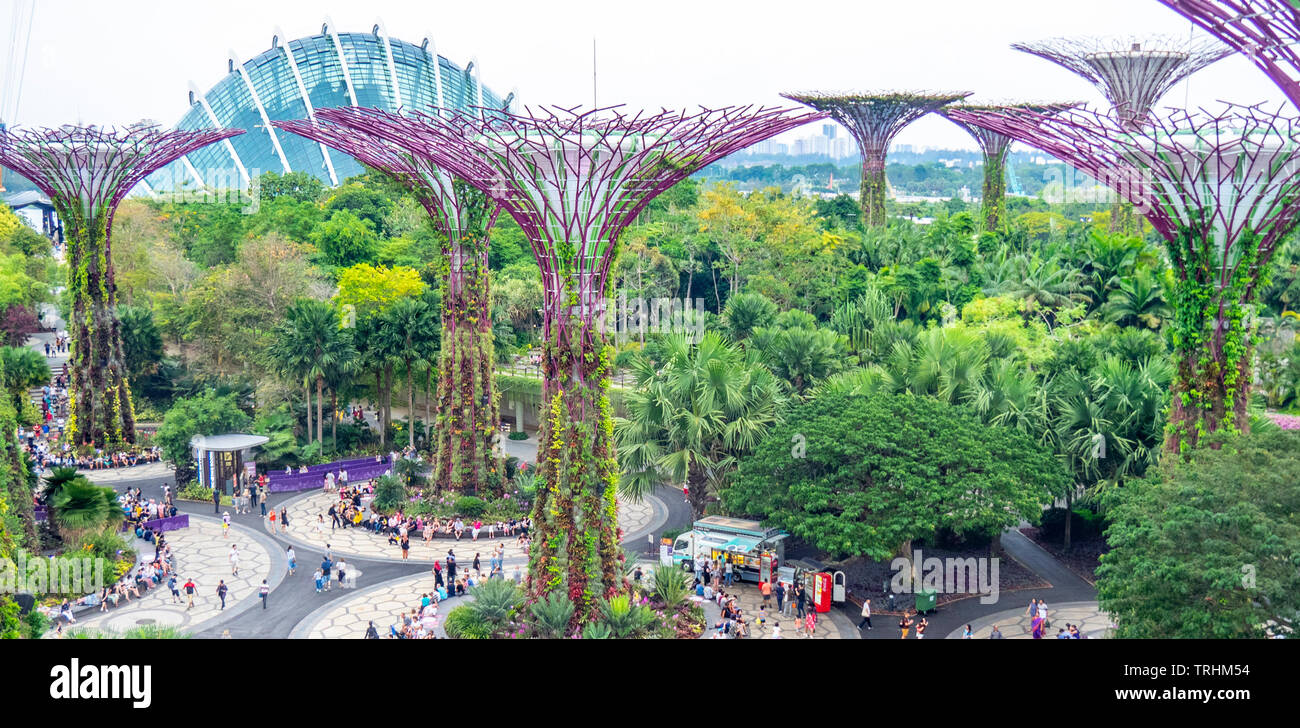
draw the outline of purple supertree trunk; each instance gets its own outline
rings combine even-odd
[[[522,114],[493,111],[484,118],[426,116],[404,117],[372,110],[345,110],[355,118],[354,124],[428,159],[482,190],[513,216],[528,237],[540,267],[544,286],[544,405],[538,457],[539,478],[528,584],[533,598],[560,590],[575,602],[574,627],[594,617],[600,600],[617,592],[623,586],[616,495],[619,476],[612,435],[612,413],[607,392],[612,355],[603,328],[607,275],[621,232],[654,197],[697,170],[734,151],[825,115],[794,115],[785,110],[742,107],[687,113],[624,114],[608,109],[586,111],[551,109]]]
[[[165,131],[153,126],[137,126],[119,130],[89,126],[66,126],[55,129],[25,129],[0,132],[0,163],[30,180],[49,197],[66,231],[72,315],[68,325],[72,343],[70,401],[71,414],[67,429],[67,440],[86,446],[107,447],[135,441],[134,416],[120,335],[110,237],[113,214],[119,204],[137,183],[154,171],[195,149],[240,134],[242,130]]]
[[[495,441],[499,419],[499,404],[493,377],[494,358],[488,264],[488,233],[501,207],[475,188],[437,168],[428,158],[411,152],[357,125],[348,110],[320,109],[314,121],[273,121],[275,126],[336,148],[383,172],[411,191],[425,208],[434,226],[443,235],[440,310],[441,330],[436,404],[430,433],[433,452],[433,480],[435,491],[450,490],[479,495],[501,481],[501,464]]]
[[[1267,275],[1277,243],[1295,228],[1300,205],[1300,154],[1293,145],[1300,123],[1253,107],[1231,106],[1219,113],[1177,111],[1136,131],[1110,115],[1078,110],[1055,116],[1024,110],[951,110],[953,120],[997,131],[1052,154],[1110,186],[1136,207],[1164,239],[1175,276],[1173,338],[1176,369],[1165,451],[1180,452],[1195,447],[1203,436],[1220,429],[1247,431],[1251,348],[1246,315]]]

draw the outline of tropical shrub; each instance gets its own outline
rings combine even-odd
[[[452,639],[490,639],[492,635],[492,626],[484,620],[474,608],[472,604],[464,604],[453,609],[448,613],[443,625],[448,637]]]
[[[467,517],[476,517],[483,514],[487,505],[482,499],[472,496],[465,496],[456,499],[455,504],[456,511],[461,515]]]
[[[397,477],[391,476],[381,476],[376,483],[374,497],[370,506],[378,512],[389,513],[394,511],[407,501],[407,489]]]
[[[534,629],[538,637],[555,639],[564,637],[568,629],[569,623],[574,612],[574,606],[572,601],[564,592],[556,591],[550,593],[530,607]]]

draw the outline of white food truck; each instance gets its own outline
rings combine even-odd
[[[722,516],[709,516],[695,522],[691,531],[678,535],[672,546],[671,558],[674,563],[689,571],[694,569],[695,561],[701,559],[733,564],[734,579],[755,582],[769,581],[783,563],[785,556],[785,541],[790,535],[780,529],[763,527],[759,522]]]

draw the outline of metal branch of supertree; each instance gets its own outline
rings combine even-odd
[[[82,214],[88,216],[98,209],[112,210],[137,184],[154,171],[198,148],[244,133],[243,129],[166,130],[154,125],[140,125],[119,129],[110,127],[65,125],[57,128],[14,128],[0,131],[0,163],[29,180],[46,194],[57,207],[80,201]]]
[[[1057,38],[1034,42],[1012,44],[1011,48],[1035,55],[1063,66],[1093,84],[1107,99],[1119,117],[1130,125],[1144,123],[1159,99],[1178,82],[1199,70],[1231,54],[1231,49],[1212,38],[1183,38],[1161,35],[1147,35],[1110,38]]]
[[[1082,105],[1078,102],[1056,102],[1040,103],[1022,102],[1002,104],[957,104],[940,108],[935,111],[966,131],[978,141],[983,154],[984,174],[981,204],[984,230],[996,230],[1001,225],[1004,207],[1007,169],[1006,160],[1012,138],[993,130],[963,122],[953,118],[949,112],[953,109],[963,109],[990,112],[1005,110],[1028,110],[1046,114],[1054,114]]]
[[[1295,50],[1300,41],[1300,8],[1287,0],[1159,0],[1174,10],[1236,50],[1244,54],[1277,84],[1292,103],[1300,108],[1300,54]]]
[[[616,107],[584,110],[548,107],[516,113],[496,111],[485,119],[457,113],[441,116],[418,113],[408,117],[380,110],[349,107],[321,111],[320,116],[382,138],[423,157],[479,188],[512,215],[530,240],[542,270],[548,301],[559,302],[565,272],[576,278],[584,303],[601,295],[618,236],[654,197],[708,164],[752,144],[814,120],[826,118],[823,113],[796,113],[790,109],[744,106],[686,112],[623,113]]]
[[[852,134],[864,156],[882,161],[892,138],[907,125],[928,113],[949,104],[970,96],[972,92],[923,92],[831,93],[812,91],[811,92],[781,93],[783,97],[825,112],[842,125]]]
[[[990,129],[966,123],[953,118],[949,111],[957,109],[992,112],[1017,109],[1033,111],[1045,114],[1054,114],[1084,105],[1081,102],[1028,102],[997,104],[977,104],[959,103],[937,109],[936,113],[948,119],[974,137],[986,155],[995,156],[1004,154],[1013,138]]]
[[[896,134],[913,121],[936,109],[969,96],[971,92],[939,93],[915,92],[842,93],[807,92],[803,93],[782,93],[784,97],[825,112],[846,128],[857,142],[862,159],[862,174],[859,199],[865,225],[878,229],[886,224],[886,199],[887,195],[886,156],[890,142]]]
[[[1225,280],[1243,257],[1238,243],[1248,232],[1254,235],[1259,256],[1246,256],[1252,265],[1265,266],[1279,241],[1300,223],[1300,150],[1294,140],[1300,132],[1300,120],[1265,111],[1259,106],[1228,105],[1218,113],[1174,109],[1139,129],[1130,128],[1110,115],[1080,108],[1053,115],[1022,109],[953,109],[948,113],[955,121],[988,129],[1046,151],[1109,186],[1135,206],[1171,246],[1196,247],[1210,240],[1221,252],[1221,280]]]
[[[441,233],[450,241],[458,240],[468,227],[475,227],[466,216],[481,216],[479,205],[468,205],[457,192],[454,177],[434,164],[428,159],[382,138],[350,125],[351,117],[336,118],[332,113],[336,109],[320,109],[315,120],[272,121],[273,126],[321,143],[350,155],[364,164],[387,174],[415,195]]]

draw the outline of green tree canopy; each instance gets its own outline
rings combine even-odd
[[[192,449],[189,441],[196,435],[211,435],[238,432],[247,429],[252,419],[239,408],[234,394],[219,396],[210,390],[198,396],[179,399],[167,412],[162,423],[154,437],[154,441],[162,450],[164,457],[177,468],[177,482],[184,481],[183,474],[192,474]]]
[[[1022,433],[1010,428],[984,426],[976,416],[931,398],[906,395],[862,395],[826,392],[795,408],[786,420],[742,462],[731,487],[723,491],[723,502],[730,511],[758,517],[838,556],[861,555],[885,560],[910,541],[933,535],[940,527],[961,534],[995,534],[1025,519],[1035,523],[1044,506],[1065,490],[1066,475],[1053,456]]]
[[[1200,447],[1187,459],[1168,457],[1148,479],[1114,491],[1106,501],[1111,525],[1105,534],[1112,550],[1102,558],[1097,586],[1101,608],[1115,616],[1120,638],[1258,638],[1265,635],[1268,622],[1295,624],[1300,615],[1300,432],[1275,431],[1217,438],[1222,448]]]

